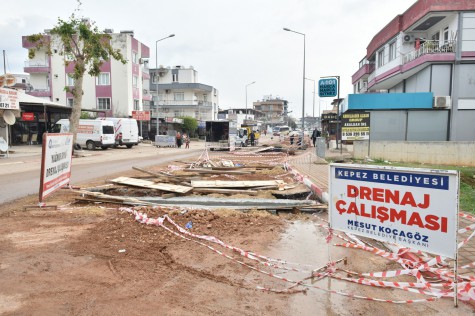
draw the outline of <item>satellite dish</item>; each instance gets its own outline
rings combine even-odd
[[[3,114],[4,121],[9,125],[11,125],[15,124],[16,119],[14,114],[13,112],[9,110],[5,110]]]
[[[5,86],[10,87],[15,85],[16,83],[16,79],[14,75],[10,74],[6,73],[8,74],[3,75],[5,76]]]

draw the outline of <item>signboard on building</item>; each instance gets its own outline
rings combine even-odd
[[[132,118],[136,119],[138,121],[150,121],[150,111],[132,111]]]
[[[170,123],[174,123],[183,124],[183,119],[179,118],[171,117],[166,117],[165,120],[165,122]]]
[[[42,154],[41,173],[40,182],[39,201],[42,202],[46,197],[70,182],[71,171],[72,153],[73,134],[67,133],[60,134],[48,133],[43,134]]]
[[[331,78],[323,78],[318,81],[319,91],[319,97],[333,97],[337,96],[338,92],[338,80],[339,79],[330,77]]]
[[[368,140],[370,133],[370,112],[352,112],[342,114],[342,140]]]
[[[457,247],[456,240],[458,215],[459,175],[457,171],[386,167],[362,165],[330,164],[330,222],[333,229],[375,239],[380,241],[396,243],[402,246],[451,258],[456,258]]]
[[[324,121],[337,121],[338,116],[337,113],[326,113],[321,115],[321,120]]]
[[[25,121],[33,121],[35,120],[35,116],[33,112],[23,112],[21,115],[22,120]]]
[[[19,110],[18,91],[16,90],[4,88],[0,88],[0,109],[10,109]]]

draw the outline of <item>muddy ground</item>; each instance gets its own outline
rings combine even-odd
[[[5,315],[373,315],[382,314],[459,315],[472,313],[470,306],[462,304],[458,309],[452,308],[452,300],[444,299],[434,302],[399,305],[361,300],[328,293],[313,286],[366,296],[396,300],[416,299],[429,297],[397,290],[378,289],[326,279],[317,282],[305,281],[310,287],[297,286],[285,292],[293,283],[278,279],[285,278],[299,281],[310,275],[310,271],[326,264],[329,252],[334,260],[347,257],[347,265],[339,264],[343,269],[359,272],[397,270],[399,266],[384,259],[359,251],[327,246],[325,241],[326,231],[316,226],[325,215],[280,213],[275,215],[260,211],[245,213],[223,209],[211,211],[206,210],[156,209],[148,207],[139,210],[152,218],[167,214],[181,226],[192,223],[191,234],[215,236],[225,243],[252,252],[296,263],[284,266],[307,271],[302,273],[284,271],[261,265],[217,244],[193,238],[189,241],[158,226],[139,224],[130,213],[119,210],[118,204],[73,202],[77,194],[68,190],[61,190],[48,199],[48,204],[62,206],[58,209],[22,209],[26,205],[35,205],[38,197],[32,196],[1,206],[0,216],[0,314]],[[106,179],[99,179],[89,186],[104,184]],[[177,232],[168,222],[166,227]],[[272,289],[277,292],[263,290],[257,287]],[[341,242],[334,238],[332,242]]]

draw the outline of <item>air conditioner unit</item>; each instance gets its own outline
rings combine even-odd
[[[144,63],[144,59],[143,58],[139,58],[139,64],[143,64]]]
[[[415,41],[415,36],[413,35],[406,34],[403,39],[404,41],[404,43],[411,43]]]
[[[451,100],[450,96],[435,96],[434,99],[433,108],[441,109],[445,108],[449,108],[451,105]]]

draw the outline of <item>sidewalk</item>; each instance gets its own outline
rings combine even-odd
[[[289,157],[289,164],[301,174],[309,178],[315,186],[322,191],[324,195],[328,196],[329,174],[329,164],[326,160],[316,156],[314,147],[310,147],[305,152],[298,155]],[[472,238],[458,250],[458,263],[459,267],[475,262],[475,238]],[[326,159],[337,161],[343,160],[350,157],[352,155],[344,151],[342,155],[340,155],[340,151],[327,149],[326,154]],[[474,222],[462,217],[459,217],[459,229],[462,229],[474,224]],[[471,267],[466,269],[459,269],[459,274],[469,275],[473,276],[475,273],[475,267]],[[469,229],[464,233],[458,235],[458,242],[465,240],[473,233],[473,229]]]

